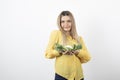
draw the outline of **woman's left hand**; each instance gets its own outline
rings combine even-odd
[[[71,52],[74,54],[77,55],[79,54],[79,50],[76,50]]]

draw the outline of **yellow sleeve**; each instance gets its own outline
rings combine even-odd
[[[91,58],[91,57],[88,51],[86,46],[85,45],[84,41],[83,40],[81,36],[80,38],[80,42],[82,46],[82,48],[77,56],[78,56],[81,62],[81,63],[85,63],[89,61]]]
[[[45,53],[45,57],[51,59],[56,57],[60,55],[59,52],[54,49],[55,42],[56,43],[57,43],[59,38],[58,34],[59,36],[59,32],[56,30],[55,30],[51,32],[49,40]]]

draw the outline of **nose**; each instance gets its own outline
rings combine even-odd
[[[64,25],[67,26],[68,24],[66,21]]]

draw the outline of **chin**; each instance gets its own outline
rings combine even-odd
[[[69,32],[71,30],[65,30],[63,31]]]

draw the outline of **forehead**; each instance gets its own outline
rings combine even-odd
[[[71,20],[70,17],[71,16],[63,16],[62,15],[61,20]]]

